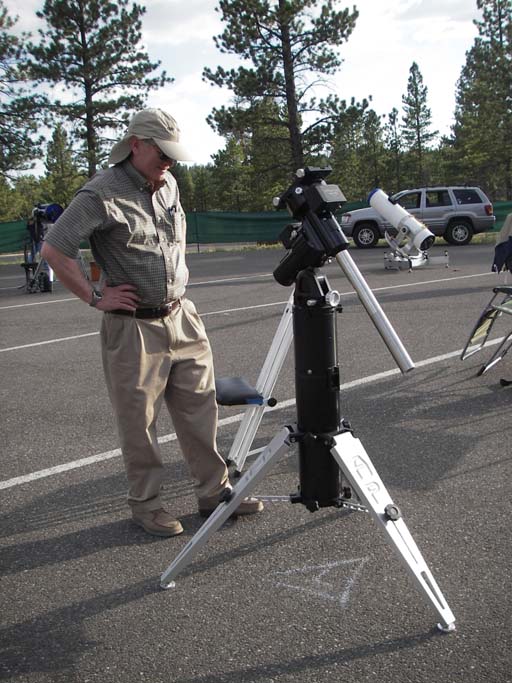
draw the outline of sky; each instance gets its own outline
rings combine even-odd
[[[331,92],[348,101],[353,97],[359,101],[372,95],[371,107],[379,114],[388,114],[395,106],[401,113],[402,97],[406,92],[409,70],[414,61],[418,64],[424,83],[428,87],[427,103],[432,113],[433,129],[447,135],[453,122],[456,84],[465,61],[465,56],[478,33],[472,21],[480,16],[475,0],[354,0],[347,2],[339,0],[339,8],[356,6],[359,14],[353,34],[338,49],[343,62],[338,74],[329,78],[329,87],[319,89],[315,94],[320,97]],[[160,60],[162,69],[175,79],[173,83],[148,94],[147,106],[163,108],[175,117],[180,127],[183,141],[192,153],[194,163],[203,164],[211,162],[211,156],[225,145],[205,121],[213,108],[230,102],[231,92],[202,81],[202,72],[205,65],[215,70],[217,65],[236,66],[236,57],[222,55],[214,45],[213,36],[222,32],[223,25],[216,10],[217,0],[138,0],[147,9],[143,19],[142,40],[151,60]],[[44,3],[40,0],[3,0],[12,15],[19,15],[17,30],[31,31],[35,36],[42,23],[34,14]]]

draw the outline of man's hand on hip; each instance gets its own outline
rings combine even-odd
[[[101,299],[96,306],[97,310],[108,311],[119,309],[133,311],[137,308],[137,304],[141,299],[136,293],[136,286],[129,284],[123,284],[114,287],[104,286]]]

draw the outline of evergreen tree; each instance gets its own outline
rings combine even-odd
[[[368,100],[364,100],[360,103],[352,98],[349,105],[344,101],[338,103],[338,114],[334,125],[329,125],[326,130],[333,129],[329,136],[332,145],[328,151],[329,162],[333,169],[331,181],[339,184],[342,190],[349,201],[357,200],[366,197],[373,184],[362,151],[365,145],[365,119],[369,106]]]
[[[248,180],[249,185],[247,193],[248,201],[247,209],[253,211],[271,210],[273,198],[281,194],[289,182],[288,164],[286,163],[289,157],[289,140],[286,134],[286,128],[284,123],[276,130],[275,126],[269,122],[273,114],[275,120],[282,120],[278,105],[274,102],[267,100],[258,107],[261,114],[254,123],[250,136],[250,143],[244,146],[246,163],[249,169]]]
[[[399,122],[399,111],[394,107],[388,115],[388,120],[385,126],[385,141],[390,163],[390,170],[388,173],[389,183],[388,192],[392,187],[394,191],[399,191],[401,187],[401,169],[402,145],[402,141]]]
[[[402,133],[405,144],[413,156],[415,163],[414,175],[418,184],[426,184],[428,180],[424,161],[426,152],[429,148],[429,144],[436,138],[438,131],[431,131],[431,111],[427,105],[427,97],[428,89],[423,83],[423,77],[416,62],[412,63],[409,73],[407,92],[402,98],[404,112]]]
[[[477,0],[477,6],[482,12],[482,21],[475,21],[479,34],[470,50],[466,54],[466,61],[457,85],[455,120],[453,145],[458,164],[467,179],[481,185],[496,199],[503,198],[512,199],[512,7],[510,0]]]
[[[383,130],[381,121],[383,117],[377,114],[373,109],[369,109],[364,115],[363,124],[363,143],[361,151],[362,161],[366,170],[366,175],[369,181],[370,188],[380,187],[381,183],[385,160],[385,153],[383,137]]]
[[[73,151],[69,143],[67,133],[62,124],[57,124],[53,134],[52,138],[47,147],[46,164],[46,180],[52,196],[52,201],[58,203],[64,207],[68,205],[76,192],[86,181],[86,174],[80,172],[73,158]]]
[[[11,32],[18,19],[10,17],[6,8],[0,0],[0,177],[13,177],[13,171],[25,170],[31,167],[30,161],[40,152],[41,139],[36,136],[38,124],[36,114],[41,103],[41,97],[28,96],[24,86],[25,78],[18,65],[23,54],[23,42],[28,38],[25,33],[20,38]]]
[[[234,154],[233,163],[238,167],[238,178],[234,178],[234,184],[247,183],[247,191],[237,193],[238,201],[245,196],[243,209],[256,211],[267,210],[272,207],[272,200],[288,182],[289,139],[286,133],[286,124],[280,114],[279,106],[269,97],[255,104],[249,110],[245,110],[237,103],[226,116],[227,125],[218,131],[227,139],[225,149],[215,157],[215,176],[219,172],[224,176],[226,172],[225,165],[230,156]],[[238,210],[237,202],[229,208]],[[213,185],[219,184],[215,179]],[[275,126],[279,120],[281,125]],[[225,200],[228,195],[224,192]]]
[[[0,223],[5,222],[18,220],[24,217],[19,211],[18,203],[19,203],[13,189],[2,175],[0,175]]]
[[[214,40],[221,52],[238,55],[250,64],[229,70],[219,67],[214,71],[206,67],[202,76],[213,84],[230,89],[239,101],[238,109],[231,107],[212,111],[210,122],[219,132],[228,130],[232,122],[239,122],[246,112],[248,117],[253,116],[254,106],[266,100],[272,100],[277,106],[278,116],[274,115],[264,122],[273,127],[277,139],[282,139],[284,130],[290,149],[283,165],[292,171],[303,166],[305,153],[303,133],[304,117],[319,109],[320,104],[313,99],[308,100],[310,89],[319,82],[313,79],[334,73],[342,63],[335,49],[347,39],[353,30],[358,12],[345,9],[340,11],[334,10],[335,0],[220,0],[218,8],[226,25],[225,31]]]
[[[211,164],[204,166],[197,165],[189,168],[194,188],[194,200],[191,210],[200,212],[204,212],[210,210],[215,206],[215,199],[212,192],[213,170],[213,166]]]
[[[51,193],[48,191],[46,181],[31,174],[24,174],[9,182],[4,179],[0,178],[0,222],[24,220],[30,215],[35,205],[39,203],[47,203],[52,201]]]
[[[184,164],[177,164],[171,171],[177,182],[180,195],[180,202],[185,212],[193,210],[194,206],[194,183],[189,168]]]
[[[145,12],[143,7],[126,0],[45,0],[43,9],[36,14],[47,23],[47,31],[40,30],[40,43],[27,46],[32,58],[28,62],[31,77],[39,83],[47,82],[71,92],[66,99],[54,99],[52,111],[70,122],[74,133],[82,143],[90,177],[105,158],[105,143],[112,141],[112,131],[124,125],[130,114],[144,106],[148,90],[158,88],[171,81],[164,72],[157,76],[149,75],[159,67],[160,62],[151,62],[141,44],[141,19]]]
[[[249,178],[249,171],[241,145],[233,136],[227,143],[225,148],[213,156],[213,163],[214,167],[211,182],[211,187],[215,200],[215,205],[210,207],[210,209],[229,211],[242,211],[247,207],[250,189]]]

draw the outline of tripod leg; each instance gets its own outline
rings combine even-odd
[[[438,626],[439,630],[448,631],[455,630],[455,618],[443,596],[401,516],[399,509],[393,502],[360,441],[349,432],[334,437],[335,445],[331,453],[351,485],[374,518],[386,533],[388,541],[394,546],[423,596],[436,610],[442,621]]]
[[[39,277],[42,271],[43,265],[43,261],[44,260],[40,259],[36,267],[28,284],[27,289],[28,292],[33,293],[37,292],[39,289]]]
[[[189,542],[185,546],[176,558],[162,574],[160,586],[165,589],[175,587],[174,579],[191,561],[196,554],[207,542],[210,536],[221,527],[236,509],[242,500],[250,491],[264,476],[274,461],[291,447],[290,436],[291,430],[285,427],[270,443],[233,488],[231,497],[227,501],[222,502]]]
[[[478,375],[481,376],[499,362],[500,362],[507,353],[512,345],[512,339],[511,341],[512,331],[507,334],[507,335],[503,340],[490,359],[479,369]]]
[[[77,258],[78,263],[82,273],[84,277],[88,280],[90,279],[89,276],[81,250],[79,250]]]
[[[278,377],[280,371],[289,349],[293,337],[292,320],[293,292],[287,303],[277,330],[256,384],[256,389],[265,397],[270,396]],[[252,406],[247,409],[231,447],[227,460],[236,465],[237,474],[241,472],[249,451],[262,419],[266,406]]]

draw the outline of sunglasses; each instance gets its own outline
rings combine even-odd
[[[147,144],[153,147],[157,152],[159,159],[164,162],[169,164],[171,168],[176,165],[177,161],[169,157],[164,153],[160,149],[156,143],[152,140],[142,140]]]

